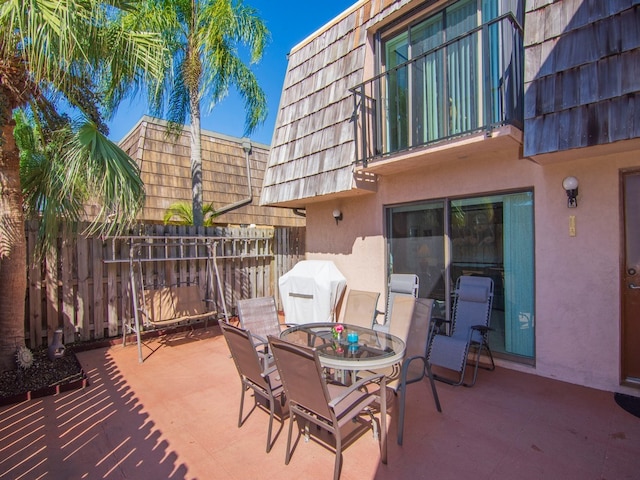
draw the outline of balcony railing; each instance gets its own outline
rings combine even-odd
[[[523,121],[523,39],[522,28],[511,14],[505,14],[379,75],[353,88],[356,161],[364,165],[383,156],[508,124],[521,128]]]

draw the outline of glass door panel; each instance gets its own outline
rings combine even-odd
[[[397,69],[394,68],[407,62],[409,56],[408,33],[406,32],[385,43],[385,58],[387,70],[386,81],[386,94],[385,103],[386,119],[382,120],[386,126],[385,145],[382,152],[396,151],[408,147],[408,70],[406,66]]]
[[[424,204],[390,209],[389,221],[390,273],[416,273],[419,278],[419,298],[432,298],[441,301],[445,301],[445,286],[444,281],[445,265],[444,246],[445,242],[444,213],[444,205],[442,201]]]
[[[444,66],[444,52],[440,50],[427,54],[420,58],[420,56],[440,45],[443,41],[442,14],[438,14],[430,18],[411,29],[411,47],[412,57],[418,58],[413,71],[414,77],[413,85],[414,93],[413,98],[414,120],[414,144],[418,145],[432,141],[442,137],[445,118],[444,114],[447,103],[443,100],[446,96],[443,70]]]
[[[387,216],[390,273],[416,273],[420,280],[420,297],[433,298],[442,310],[437,313],[447,315],[451,307],[450,290],[460,275],[474,275],[490,277],[494,283],[494,298],[491,323],[493,330],[488,337],[493,352],[530,359],[535,357],[535,315],[533,238],[533,192],[521,193],[431,202],[388,208]]]

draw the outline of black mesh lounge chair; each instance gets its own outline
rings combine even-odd
[[[220,319],[219,324],[241,379],[241,393],[238,422],[238,428],[244,423],[243,415],[244,395],[246,390],[250,389],[254,390],[254,409],[259,405],[257,396],[260,396],[267,401],[270,414],[268,430],[266,452],[270,451],[272,444],[271,436],[276,400],[280,400],[281,407],[284,407],[284,390],[275,365],[263,370],[264,363],[259,358],[259,354],[253,342],[252,335],[249,331],[231,325]]]
[[[299,420],[304,420],[304,435],[309,437],[309,422],[332,433],[335,440],[336,458],[334,468],[334,480],[339,478],[342,459],[342,446],[354,438],[351,434],[342,437],[342,429],[354,420],[365,422],[361,415],[366,412],[371,416],[370,423],[377,439],[378,426],[374,417],[372,408],[374,404],[380,405],[380,434],[381,461],[386,464],[386,388],[384,375],[374,375],[360,380],[349,386],[327,383],[317,353],[314,349],[293,344],[273,337],[269,337],[271,348],[285,389],[290,418],[286,451],[285,464],[289,463],[291,456],[291,441],[293,426]],[[356,435],[361,429],[350,430]],[[368,391],[367,386],[373,390]]]
[[[443,367],[457,373],[457,378],[452,379],[438,374],[434,375],[436,379],[454,385],[473,386],[476,382],[481,353],[485,348],[490,360],[490,365],[485,369],[492,370],[496,367],[487,341],[493,298],[493,282],[491,278],[476,276],[460,276],[456,284],[454,303],[450,331],[449,335],[436,333],[438,325],[444,323],[443,319],[435,319],[432,326],[432,335],[428,358],[431,365]],[[470,362],[474,365],[474,371],[471,383],[465,383],[464,378],[469,353],[474,353]]]

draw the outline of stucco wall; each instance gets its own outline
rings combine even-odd
[[[381,178],[378,193],[351,199],[337,199],[307,206],[307,258],[332,259],[346,277],[348,288],[381,291],[379,309],[384,307],[386,257],[384,234],[384,205],[445,197],[449,195],[463,196],[530,188],[534,190],[535,230],[536,318],[536,367],[531,367],[509,362],[498,362],[510,368],[531,371],[544,376],[611,391],[625,391],[619,384],[620,346],[620,299],[619,284],[620,230],[619,169],[640,165],[637,154],[623,153],[585,160],[567,161],[543,166],[524,159],[497,159],[479,163],[469,159],[437,165],[417,171]],[[578,209],[568,209],[561,180],[570,174],[579,178]],[[577,236],[569,237],[569,215],[576,215]],[[337,226],[331,212],[335,208],[341,208],[344,218]]]

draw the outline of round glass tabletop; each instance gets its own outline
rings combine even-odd
[[[297,325],[284,330],[280,336],[290,342],[316,348],[321,364],[325,367],[350,370],[359,370],[388,367],[402,361],[405,348],[405,344],[403,340],[391,334],[359,326],[337,323],[311,323]]]

